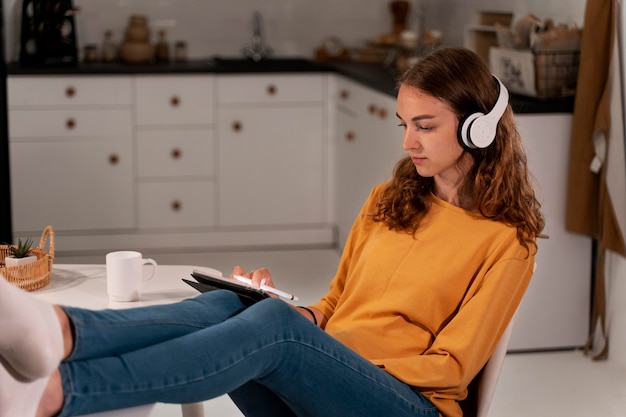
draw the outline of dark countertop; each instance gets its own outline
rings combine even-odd
[[[234,73],[287,73],[310,72],[333,72],[338,73],[376,90],[395,97],[397,72],[378,64],[347,62],[318,62],[305,58],[273,58],[269,60],[258,62],[240,58],[216,58],[178,62],[141,64],[107,63],[79,63],[74,65],[60,66],[22,66],[18,63],[8,63],[7,68],[8,75],[92,75],[96,74],[105,75],[151,74]],[[574,98],[544,100],[512,94],[510,100],[515,113],[571,113],[573,109]]]

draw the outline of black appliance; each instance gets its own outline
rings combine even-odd
[[[8,130],[8,124],[7,120],[8,116],[7,105],[7,88],[6,65],[4,47],[5,43],[3,23],[4,24],[3,2],[0,2],[0,243],[9,242],[13,242],[12,231],[12,220],[10,182]]]
[[[25,65],[38,65],[73,64],[77,63],[76,26],[74,16],[76,11],[71,0],[23,0],[22,7],[22,18],[20,52],[20,64]]]

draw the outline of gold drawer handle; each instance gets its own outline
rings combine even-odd
[[[378,112],[380,118],[382,119],[386,119],[387,115],[387,110],[383,108],[380,108]]]

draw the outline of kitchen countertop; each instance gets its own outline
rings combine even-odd
[[[82,63],[66,66],[22,66],[18,63],[8,63],[7,68],[8,75],[72,75],[159,74],[210,73],[224,74],[229,73],[287,73],[310,72],[333,72],[338,73],[376,90],[395,97],[396,93],[396,78],[398,73],[379,64],[348,62],[318,62],[305,58],[274,58],[264,61],[256,62],[243,58],[229,58],[216,57],[207,59],[178,62],[141,64],[107,63]],[[572,113],[574,101],[573,97],[562,99],[543,100],[512,94],[510,100],[515,113]]]

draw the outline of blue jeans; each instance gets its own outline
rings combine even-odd
[[[284,302],[277,299],[266,299],[246,309],[233,292],[213,291],[175,304],[120,310],[95,311],[65,307],[75,331],[75,350],[60,367],[64,390],[64,406],[59,416],[64,417],[158,402],[171,403],[187,403],[203,401],[228,393],[246,416],[315,416],[319,417],[380,416],[438,416],[438,410],[421,394],[363,358],[315,326]]]

